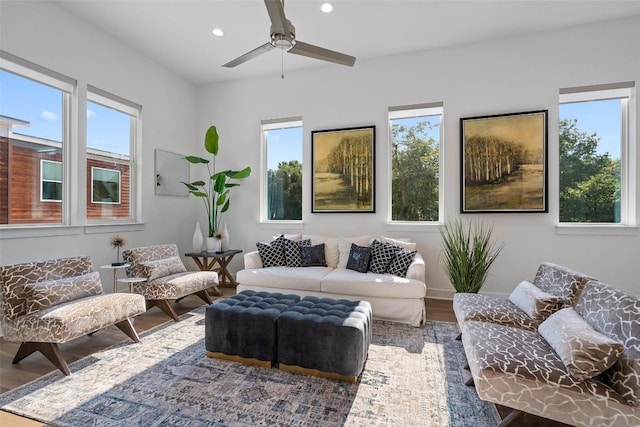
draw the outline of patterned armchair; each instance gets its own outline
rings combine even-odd
[[[208,288],[213,288],[218,292],[218,273],[209,271],[188,272],[180,258],[176,244],[166,244],[134,248],[123,251],[123,259],[131,265],[126,270],[128,277],[139,277],[146,278],[147,282],[135,283],[133,287],[134,292],[143,295],[147,302],[147,309],[156,306],[176,321],[178,321],[178,317],[173,308],[169,303],[169,300],[177,300],[190,295],[195,294],[208,304],[213,303],[207,291]]]
[[[115,294],[104,294],[98,271],[94,273],[90,257],[73,257],[17,264],[0,267],[0,310],[4,340],[22,343],[13,361],[17,363],[38,350],[66,375],[70,375],[70,370],[57,345],[84,335],[90,334],[111,325],[115,325],[133,340],[139,343],[139,338],[132,324],[130,318],[145,312],[144,298],[139,295],[119,293]]]

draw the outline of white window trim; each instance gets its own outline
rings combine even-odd
[[[62,203],[62,200],[52,199],[44,199],[43,190],[43,185],[41,185],[45,182],[51,182],[63,184],[63,180],[57,180],[45,179],[43,169],[44,171],[44,166],[45,162],[50,163],[62,164],[63,162],[44,159],[40,159],[40,202],[49,202]]]
[[[444,111],[443,102],[428,103],[389,107],[387,123],[388,129],[388,174],[389,178],[387,184],[388,203],[386,228],[389,230],[400,231],[428,231],[439,232],[444,216],[444,188],[442,167],[444,163],[444,149],[443,145],[444,137]],[[421,117],[426,116],[440,116],[439,125],[439,131],[440,139],[438,142],[439,149],[438,158],[439,165],[438,188],[438,220],[434,221],[394,221],[392,218],[392,179],[393,173],[392,169],[393,165],[392,158],[392,143],[393,139],[392,130],[392,120],[399,119]]]
[[[638,211],[636,194],[638,190],[637,185],[637,175],[636,116],[636,98],[635,81],[610,84],[598,85],[559,89],[558,110],[561,104],[612,99],[622,99],[621,125],[621,223],[572,223],[559,221],[559,205],[557,214],[556,235],[630,235],[634,236],[640,234],[639,220],[637,216]]]
[[[265,225],[270,224],[287,229],[298,229],[304,218],[300,220],[271,220],[267,218],[268,208],[267,198],[268,192],[267,183],[268,160],[266,132],[272,130],[294,128],[303,128],[302,116],[293,117],[264,120],[261,121],[260,139],[260,162],[261,166],[260,181],[260,223]],[[304,191],[302,197],[303,214],[304,212]]]
[[[121,171],[117,169],[112,169],[94,166],[91,166],[91,203],[94,204],[118,205],[122,204],[121,187]],[[118,202],[113,202],[95,201],[94,196],[93,183],[95,179],[94,174],[95,170],[99,170],[97,169],[106,171],[117,172],[118,178]]]
[[[130,144],[129,159],[124,161],[129,164],[129,184],[130,188],[129,195],[129,211],[127,219],[85,219],[87,225],[93,226],[98,225],[103,225],[108,226],[112,224],[142,223],[142,169],[138,163],[138,159],[142,159],[142,106],[138,104],[93,86],[87,84],[87,90],[86,101],[101,105],[118,111],[130,117]],[[92,150],[85,146],[86,156],[92,156]],[[122,203],[121,196],[122,189],[120,184],[120,203]],[[98,202],[93,202],[93,194],[91,194],[91,203],[100,203]]]

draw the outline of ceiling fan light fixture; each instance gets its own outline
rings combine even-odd
[[[224,35],[224,33],[222,29],[218,28],[214,28],[212,31],[212,34],[215,36],[220,37]]]

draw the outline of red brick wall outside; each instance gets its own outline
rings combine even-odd
[[[8,224],[9,214],[8,216],[9,193],[9,145],[10,147],[9,139],[5,137],[0,137],[0,224]]]

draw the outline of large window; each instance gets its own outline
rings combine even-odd
[[[2,68],[0,72],[0,224],[60,224],[68,222],[65,207],[68,196],[66,188],[65,171],[70,167],[65,158],[69,147],[70,99],[76,82],[39,66],[27,67],[25,61],[12,61],[11,57],[2,52]]]
[[[262,122],[262,142],[264,159],[263,176],[264,183],[263,188],[263,220],[269,221],[286,220],[302,220],[302,153],[303,139],[301,118],[279,119]]]
[[[90,86],[87,98],[87,166],[91,171],[87,176],[87,220],[123,220],[134,219],[132,210],[134,190],[132,173],[134,166],[138,122],[140,109],[136,105]]]
[[[429,221],[440,221],[440,160],[442,103],[421,105],[389,108],[389,119],[391,150],[391,220],[400,222]]]
[[[633,221],[629,197],[629,176],[630,168],[634,168],[629,152],[629,117],[630,99],[633,94],[633,84],[621,84],[584,88],[564,89],[560,91],[559,120],[559,168],[560,174],[559,217],[560,223],[585,223],[628,224]]]

